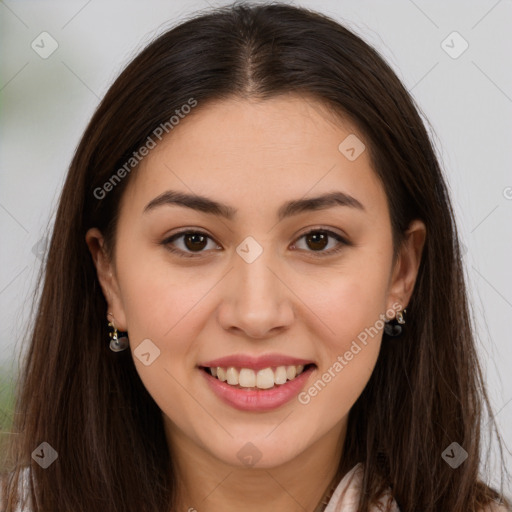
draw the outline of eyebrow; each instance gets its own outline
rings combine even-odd
[[[226,218],[228,220],[234,220],[238,210],[228,205],[213,200],[207,197],[199,195],[170,190],[167,190],[149,202],[145,207],[143,211],[144,214],[164,205],[176,205],[185,207],[205,213]],[[365,209],[361,202],[355,198],[341,191],[335,191],[311,198],[292,200],[284,203],[278,210],[278,218],[279,220],[308,211],[321,210],[327,209],[336,206],[346,206],[365,211]]]

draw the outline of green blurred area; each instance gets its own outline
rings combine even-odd
[[[10,369],[0,363],[0,469],[1,471],[4,459],[4,451],[5,445],[11,434],[10,435],[13,419],[15,395],[15,376]]]
[[[15,384],[13,376],[3,368],[0,368],[0,430],[4,431],[9,429],[12,422],[13,413]]]

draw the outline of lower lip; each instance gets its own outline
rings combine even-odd
[[[229,405],[239,410],[256,412],[275,409],[287,403],[300,393],[309,377],[316,367],[311,366],[294,379],[282,385],[278,385],[266,390],[262,389],[257,390],[236,388],[214,377],[206,371],[202,369],[198,369],[205,377],[208,384],[214,393],[223,401]]]

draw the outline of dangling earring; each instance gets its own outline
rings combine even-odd
[[[406,308],[402,311],[397,311],[395,319],[385,322],[384,329],[385,334],[389,336],[394,337],[401,335],[403,330],[402,325],[405,324],[405,320]]]
[[[128,333],[123,331],[118,331],[115,326],[113,322],[113,315],[110,313],[107,315],[112,317],[112,322],[108,323],[110,342],[110,349],[114,352],[119,352],[124,350],[129,347]]]

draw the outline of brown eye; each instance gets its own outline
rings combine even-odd
[[[306,242],[310,248],[316,251],[325,249],[328,243],[328,237],[325,233],[321,232],[312,232],[312,233],[305,235]]]
[[[207,238],[201,234],[197,233],[184,234],[184,243],[187,248],[192,251],[202,250],[206,246]]]
[[[337,233],[327,230],[316,229],[308,232],[301,236],[298,240],[304,239],[306,248],[298,247],[298,243],[294,244],[294,248],[298,248],[307,252],[316,252],[320,256],[327,256],[338,252],[346,246],[351,244],[349,242]],[[325,249],[330,245],[330,239],[333,239],[338,242],[333,244],[326,251]]]
[[[207,251],[206,249],[210,241],[213,246],[209,249],[219,249],[220,247],[216,244],[210,236],[205,233],[197,231],[183,231],[173,235],[162,242],[162,243],[170,252],[178,254],[179,256],[188,257],[200,256]],[[180,240],[181,238],[181,243],[176,243]]]

